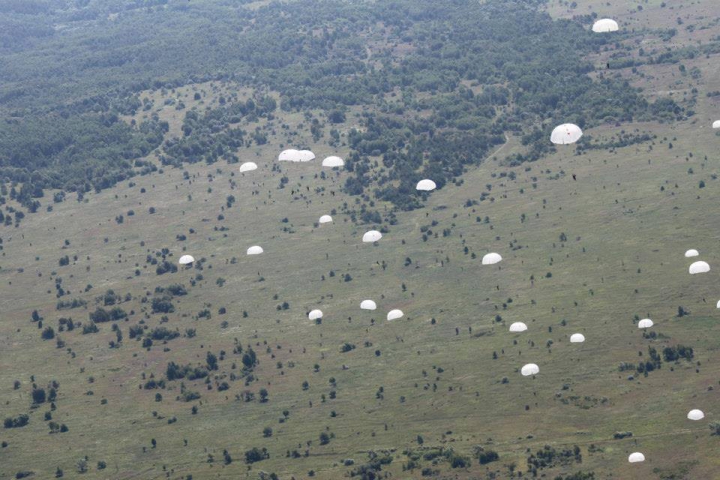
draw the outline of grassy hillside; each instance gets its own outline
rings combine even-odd
[[[551,152],[532,162],[517,162],[529,152],[522,132],[508,132],[505,144],[493,145],[482,162],[466,165],[438,191],[416,200],[423,206],[408,212],[374,194],[350,195],[346,187],[357,172],[321,169],[320,160],[331,153],[351,157],[350,132],[367,130],[368,106],[348,105],[342,123],[325,122],[325,109],[309,108],[245,117],[232,127],[267,135],[267,144],[245,143],[208,162],[171,162],[168,150],[176,136],[182,142],[186,111],[209,112],[267,97],[283,102],[282,93],[221,79],[136,91],[138,101],[150,107],[118,116],[118,123],[167,122],[163,145],[144,158],[146,172],[95,193],[71,194],[45,211],[55,191],[47,191],[37,212],[26,216],[19,227],[1,226],[0,291],[0,417],[28,421],[26,426],[0,429],[0,479],[31,471],[35,478],[51,478],[59,467],[67,478],[296,478],[497,478],[623,479],[714,478],[719,475],[718,438],[708,427],[718,421],[720,379],[717,317],[718,283],[718,136],[709,128],[718,111],[716,91],[720,91],[717,55],[708,53],[668,63],[641,62],[621,68],[598,68],[590,77],[626,80],[652,102],[669,97],[694,114],[681,121],[596,121],[586,129],[588,143]],[[553,1],[544,8],[556,19],[596,13],[615,17],[628,29],[655,28],[642,48],[677,52],[718,37],[719,8],[710,0],[682,3],[638,2],[619,10],[605,2],[579,1],[576,9]],[[583,58],[597,66],[639,55],[638,36],[627,32]],[[277,153],[290,146],[311,148],[319,158],[309,164],[278,164]],[[694,247],[713,268],[708,274],[690,276],[684,252]],[[382,185],[382,155],[367,155],[372,188]],[[174,266],[185,252],[198,260],[194,267],[157,275],[164,261]],[[170,380],[170,362],[207,376]],[[362,244],[362,233],[377,226],[386,230],[378,245]],[[505,260],[496,266],[480,265],[487,252],[500,252]],[[519,375],[525,363],[538,363],[541,372],[534,378]],[[678,346],[692,347],[692,359],[671,360]],[[259,170],[240,176],[237,162],[258,162]],[[690,423],[685,414],[694,407],[705,411],[706,419]],[[530,329],[521,335],[507,332],[512,322],[524,321]],[[637,319],[651,317],[656,325],[645,333],[637,328]],[[366,297],[378,302],[375,313],[358,309]],[[223,126],[202,139],[233,138]],[[404,318],[387,323],[387,311],[402,308]],[[628,454],[643,451],[645,463],[628,464]],[[264,255],[249,257],[244,254],[251,245],[262,245]],[[316,307],[325,313],[319,324],[306,317]],[[383,221],[362,221],[366,211],[378,211]],[[333,213],[334,224],[317,226],[320,215]],[[570,334],[584,333],[585,344],[569,344]],[[321,138],[313,138],[312,119],[320,119]],[[645,375],[636,368],[649,360],[656,368]],[[83,334],[93,315],[98,331]],[[666,42],[659,36],[674,27],[678,31]],[[101,321],[114,307],[117,320]],[[50,326],[55,338],[41,338]]]

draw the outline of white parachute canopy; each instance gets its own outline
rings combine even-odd
[[[628,457],[628,461],[631,463],[636,463],[645,461],[645,457],[642,453],[638,452],[634,452]]]
[[[331,216],[329,215],[324,215],[320,217],[319,222],[321,224],[327,223],[331,223],[333,220]]]
[[[419,181],[416,187],[417,190],[422,191],[431,191],[437,188],[437,186],[435,182],[429,179],[426,179]]]
[[[699,261],[694,263],[689,267],[689,273],[692,274],[705,273],[709,271],[710,271],[710,265],[703,261]]]
[[[690,420],[697,421],[703,419],[705,416],[703,412],[701,410],[697,409],[693,409],[687,414],[687,418]]]
[[[551,134],[551,142],[559,145],[572,144],[578,141],[582,137],[583,133],[579,126],[573,124],[563,124],[556,127]]]
[[[363,236],[362,240],[366,243],[372,243],[378,241],[382,238],[382,234],[378,231],[373,230],[366,232]]]
[[[716,307],[719,308],[720,308],[720,301],[718,301]]]
[[[508,331],[517,333],[526,331],[527,330],[527,326],[525,323],[521,322],[516,322],[512,324],[511,324]]]
[[[642,329],[645,328],[649,328],[653,326],[654,324],[654,322],[650,319],[641,319],[638,324],[638,328]]]
[[[485,255],[484,256],[482,260],[482,265],[491,265],[499,263],[502,259],[501,255],[497,253],[489,253]]]
[[[251,246],[247,251],[247,255],[258,255],[264,253],[264,251],[262,247],[258,246]]]
[[[278,161],[285,161],[296,162],[300,161],[300,152],[295,149],[289,149],[281,152],[278,158]]]
[[[180,257],[179,262],[180,265],[187,265],[193,263],[195,260],[193,256],[189,255],[184,255]]]
[[[718,120],[713,122],[712,127],[714,129],[720,129],[720,120]]]
[[[690,249],[685,252],[685,256],[686,258],[695,257],[699,255],[699,253],[698,251],[694,249]]]
[[[404,316],[404,314],[401,310],[397,309],[393,310],[391,310],[387,315],[387,320],[389,321],[393,320],[398,319]]]
[[[583,343],[585,340],[585,338],[583,334],[577,333],[572,335],[571,334],[570,341],[572,343]]]
[[[323,317],[323,313],[320,309],[316,309],[309,312],[308,317],[311,320],[315,320],[320,319]]]
[[[535,364],[527,364],[521,368],[521,374],[524,376],[531,376],[536,374],[539,373],[539,367]]]
[[[329,156],[323,160],[322,165],[324,167],[332,168],[345,166],[344,165],[344,160],[341,158],[337,156]]]
[[[604,33],[618,31],[619,27],[618,23],[614,20],[605,18],[606,19],[601,19],[595,22],[591,30],[596,33]]]
[[[361,301],[360,307],[361,309],[366,310],[376,310],[377,306],[375,302],[372,300],[367,300]]]
[[[302,150],[298,152],[298,157],[300,162],[308,162],[313,160],[316,158],[314,153],[312,151],[306,150]]]
[[[241,174],[242,173],[252,171],[257,169],[258,167],[256,163],[252,162],[246,162],[241,165],[239,170]]]

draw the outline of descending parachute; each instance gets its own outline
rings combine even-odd
[[[366,310],[376,310],[377,306],[375,302],[372,300],[365,300],[361,302],[360,307],[361,309]]]
[[[363,236],[362,240],[366,243],[372,243],[378,241],[382,238],[382,234],[378,231],[373,230],[366,232]]]
[[[634,463],[643,462],[645,461],[645,457],[642,453],[638,452],[636,452],[631,454],[628,458],[629,463]]]
[[[690,420],[697,421],[703,419],[705,415],[704,414],[701,410],[697,409],[693,409],[687,414],[687,418]]]
[[[193,256],[189,255],[184,255],[180,257],[179,262],[180,265],[187,265],[193,263],[195,260]]]
[[[718,301],[716,307],[719,308],[720,308],[720,301]]]
[[[695,257],[699,255],[699,253],[698,251],[694,249],[690,249],[685,252],[685,256],[686,258]]]
[[[526,331],[527,330],[527,326],[525,323],[521,322],[516,322],[512,324],[511,323],[509,330],[511,332],[517,333]]]
[[[705,273],[709,271],[710,271],[710,265],[703,261],[699,261],[694,263],[689,267],[689,273],[692,274]]]
[[[652,327],[654,324],[654,322],[650,319],[641,319],[638,324],[638,328],[643,329]]]
[[[619,30],[619,26],[617,22],[611,19],[604,18],[606,19],[601,19],[595,22],[591,30],[596,33],[605,33],[617,31]]]
[[[298,162],[300,157],[299,156],[299,151],[294,149],[289,149],[281,152],[278,158],[278,161],[283,161]]]
[[[714,129],[720,129],[720,120],[718,120],[713,122],[712,127]]]
[[[503,260],[502,259],[502,258],[499,254],[495,253],[489,253],[485,255],[484,256],[482,260],[482,265],[492,265],[498,263]]]
[[[404,314],[401,310],[397,309],[393,310],[391,310],[387,315],[387,320],[389,321],[393,320],[398,319],[404,316]]]
[[[258,255],[264,253],[264,251],[262,247],[258,246],[251,246],[247,251],[247,255]]]
[[[320,319],[323,317],[323,313],[320,309],[316,309],[309,312],[308,317],[311,320],[315,320]]]
[[[331,216],[329,215],[324,215],[320,217],[319,222],[321,224],[327,223],[331,223],[333,220]]]
[[[570,341],[572,343],[583,343],[585,340],[585,338],[583,334],[577,333],[572,335],[571,334]]]
[[[568,144],[572,144],[578,141],[582,137],[583,133],[581,129],[577,125],[571,124],[563,124],[556,127],[551,134],[551,143],[562,145]]]
[[[416,189],[420,191],[431,191],[437,188],[436,183],[433,181],[429,179],[424,179],[417,183]]]
[[[256,163],[252,162],[246,162],[241,165],[239,170],[241,174],[242,173],[252,171],[257,169],[258,167]]]
[[[535,375],[540,372],[539,371],[539,367],[535,364],[527,364],[521,368],[521,374],[524,376],[530,376]]]
[[[340,167],[344,166],[344,160],[341,158],[337,156],[329,156],[323,160],[322,165],[324,167],[334,168],[335,167]]]

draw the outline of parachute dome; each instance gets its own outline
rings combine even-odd
[[[495,253],[489,253],[484,256],[482,260],[482,265],[492,265],[498,263],[503,260],[502,259],[502,258],[499,254]]]
[[[585,338],[583,334],[577,333],[572,335],[571,334],[570,341],[572,343],[583,343],[585,340]]]
[[[619,26],[617,22],[611,19],[601,19],[595,22],[591,30],[596,33],[605,33],[617,31],[619,30]]]
[[[323,317],[323,313],[321,310],[317,309],[316,310],[312,310],[308,315],[308,318],[311,320],[321,319]]]
[[[720,301],[718,301],[716,307],[719,308],[720,308]]]
[[[320,217],[319,222],[321,224],[327,223],[331,223],[333,220],[331,216],[329,215],[324,215]]]
[[[521,368],[521,374],[524,376],[531,376],[536,374],[539,373],[539,367],[535,364],[527,364]]]
[[[334,168],[335,167],[340,167],[344,166],[344,160],[341,158],[337,156],[329,156],[323,160],[322,165],[324,167]]]
[[[259,246],[251,246],[247,251],[247,255],[258,255],[264,253],[264,250]]]
[[[653,326],[654,324],[652,320],[650,319],[641,319],[638,324],[638,328],[642,329],[645,328],[649,328]]]
[[[685,252],[685,256],[686,258],[695,257],[699,255],[699,253],[698,251],[694,249],[691,249]]]
[[[697,409],[693,409],[687,414],[687,418],[691,420],[695,421],[703,419],[705,415],[704,414],[701,410]]]
[[[694,263],[689,267],[689,273],[692,274],[705,273],[709,271],[710,271],[710,265],[703,261],[699,261]]]
[[[571,124],[563,124],[558,126],[552,131],[551,138],[551,142],[559,145],[572,144],[578,141],[582,137],[583,133],[581,129],[577,125]]]
[[[382,234],[380,232],[373,230],[366,232],[363,236],[362,240],[366,243],[372,243],[378,241],[382,238]]]
[[[436,183],[433,181],[429,179],[424,179],[417,183],[416,189],[420,191],[431,191],[437,188]]]
[[[239,170],[241,174],[242,173],[255,170],[258,168],[257,164],[253,162],[246,162],[241,165]]]
[[[716,120],[718,121],[713,122],[712,127],[714,129],[720,129],[720,120]]]
[[[278,158],[278,161],[285,161],[296,162],[300,161],[300,151],[293,149],[288,149],[281,152]]]
[[[298,157],[300,162],[307,162],[311,161],[315,159],[315,154],[312,152],[308,150],[302,150],[298,152]]]
[[[391,311],[387,314],[387,320],[389,321],[401,318],[405,314],[400,310],[396,309]]]
[[[184,255],[180,257],[179,262],[180,265],[185,265],[193,263],[195,260],[193,256],[189,255]]]
[[[375,302],[372,300],[365,300],[361,302],[360,307],[361,309],[366,310],[376,310],[377,306]]]
[[[527,330],[527,326],[525,323],[521,322],[516,322],[512,324],[511,325],[508,331],[517,333],[526,331]]]
[[[629,463],[634,463],[643,462],[645,461],[645,457],[642,453],[638,452],[636,452],[631,454],[628,458]]]

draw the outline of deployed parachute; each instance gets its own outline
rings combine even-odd
[[[718,301],[716,307],[719,308],[720,308],[720,301]]]
[[[382,238],[382,234],[378,231],[373,230],[366,232],[363,236],[362,240],[366,243],[372,243],[378,241]]]
[[[572,144],[578,141],[582,137],[583,133],[579,126],[573,124],[563,124],[556,127],[551,134],[551,143],[562,145],[568,144]]]
[[[691,249],[685,252],[685,256],[686,258],[695,257],[699,255],[699,253],[698,251],[694,249]]]
[[[636,452],[631,454],[628,458],[629,463],[634,463],[643,462],[645,461],[645,457],[642,453],[638,452]]]
[[[482,265],[492,265],[498,263],[503,260],[502,259],[502,258],[499,254],[495,253],[489,253],[485,255],[484,256],[482,260]]]
[[[524,376],[530,376],[535,375],[540,372],[539,371],[539,367],[535,364],[527,364],[521,368],[521,374]]]
[[[285,161],[296,162],[300,161],[300,151],[293,149],[288,149],[281,152],[278,158],[278,161]]]
[[[431,191],[437,188],[436,183],[433,181],[429,179],[424,179],[417,183],[416,189],[420,191]]]
[[[697,421],[703,419],[705,415],[704,414],[701,410],[697,409],[693,409],[687,414],[687,418],[690,420]]]
[[[258,167],[256,163],[252,162],[246,162],[241,165],[239,170],[241,174],[242,173],[252,171],[257,169]]]
[[[511,332],[517,333],[526,331],[527,330],[527,326],[525,323],[521,322],[516,322],[512,324],[511,323],[509,330]]]
[[[713,122],[712,127],[714,129],[720,129],[720,120],[716,120],[718,121]]]
[[[638,324],[638,328],[643,329],[652,327],[654,324],[652,320],[650,319],[641,319]]]
[[[315,320],[320,319],[323,317],[323,313],[320,309],[316,309],[309,312],[308,317],[311,320]]]
[[[312,151],[306,150],[300,150],[298,153],[298,157],[300,162],[308,162],[313,160],[316,158],[315,155]]]
[[[331,216],[329,215],[324,215],[320,217],[319,222],[321,224],[327,223],[331,223],[333,220]]]
[[[571,334],[570,341],[572,343],[583,343],[585,340],[585,338],[583,334],[577,333],[572,335]]]
[[[710,265],[703,261],[699,261],[694,263],[689,267],[689,273],[692,274],[705,273],[709,271],[710,271]]]
[[[387,315],[387,320],[389,321],[401,318],[404,314],[401,310],[397,309],[393,310],[391,310]]]
[[[323,160],[322,165],[324,167],[334,168],[335,167],[340,167],[344,166],[344,160],[341,158],[337,156],[329,156]]]
[[[195,260],[193,256],[189,255],[184,255],[180,257],[179,262],[180,265],[187,265],[193,263]]]
[[[375,302],[372,300],[365,300],[361,302],[360,307],[361,309],[366,310],[376,310],[377,306]]]
[[[264,253],[264,250],[259,246],[251,246],[247,251],[247,255],[258,255]]]
[[[605,33],[617,31],[619,30],[619,26],[617,22],[611,19],[604,18],[606,19],[601,19],[595,22],[591,30],[596,33]]]

